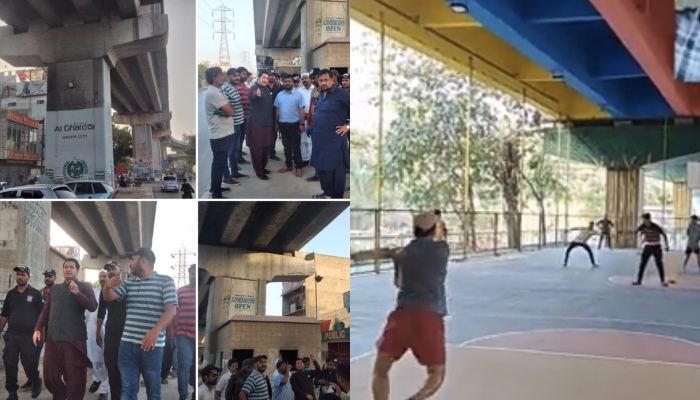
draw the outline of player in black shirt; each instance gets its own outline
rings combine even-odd
[[[658,271],[662,286],[668,286],[665,277],[663,261],[663,251],[661,245],[661,237],[663,237],[666,251],[669,250],[668,240],[667,236],[662,227],[651,221],[651,217],[649,213],[642,214],[642,224],[636,229],[641,239],[641,245],[643,246],[637,278],[633,285],[641,285],[643,279],[646,266],[650,258],[653,257]]]

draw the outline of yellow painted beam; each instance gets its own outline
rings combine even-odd
[[[609,114],[566,85],[563,81],[553,78],[550,73],[531,61],[505,42],[484,28],[467,15],[454,14],[443,0],[351,0],[351,18],[376,31],[380,30],[380,17],[383,13],[387,35],[403,45],[436,59],[467,75],[471,57],[476,78],[490,85],[519,97],[525,92],[527,100],[556,117],[576,119],[609,118]],[[352,55],[357,62],[357,57],[362,55]]]

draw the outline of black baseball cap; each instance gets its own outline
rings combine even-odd
[[[155,255],[150,248],[142,247],[133,252],[127,253],[127,256],[131,258],[132,256],[137,255],[144,258],[148,260],[149,262],[154,263],[156,262],[156,257]]]
[[[52,269],[48,268],[50,269],[48,269],[42,274],[45,275],[56,276],[56,272]]]
[[[16,272],[22,272],[28,274],[26,275],[30,275],[30,268],[25,265],[21,264],[19,265],[13,269]]]
[[[312,68],[309,72],[309,76],[312,77],[317,77],[321,70],[318,68]]]
[[[121,267],[118,261],[114,260],[109,260],[104,266],[104,267],[113,266],[121,268]]]
[[[330,72],[332,77],[333,76],[337,76],[335,77],[339,76],[339,72],[337,70],[333,69]]]
[[[348,73],[346,73],[342,75],[342,78],[347,79],[345,78],[349,79],[350,78],[350,74]]]

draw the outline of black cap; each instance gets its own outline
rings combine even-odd
[[[18,272],[22,272],[28,274],[26,275],[30,275],[30,268],[25,265],[21,264],[19,265],[13,269],[14,271]]]
[[[642,219],[651,219],[651,217],[650,213],[643,213],[642,215]]]
[[[346,73],[342,75],[343,80],[344,79],[348,79],[350,78],[350,74],[348,73]]]
[[[249,359],[251,358],[243,360],[242,365],[247,366],[249,366],[254,363],[254,359]]]
[[[321,70],[318,68],[312,68],[309,72],[309,76],[312,77],[317,77]]]
[[[133,252],[127,253],[127,256],[131,258],[132,256],[137,255],[144,258],[148,260],[149,262],[154,263],[156,262],[156,257],[154,253],[153,253],[151,249],[144,247],[142,247]]]
[[[50,269],[48,269],[42,274],[45,275],[56,276],[56,272],[52,269],[48,268]]]
[[[104,266],[104,267],[113,266],[121,268],[121,267],[118,261],[114,260],[109,260]]]
[[[333,76],[337,76],[335,77],[339,76],[339,72],[337,70],[333,69],[330,72],[332,77]]]

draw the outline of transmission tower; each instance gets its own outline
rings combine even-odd
[[[232,18],[234,17],[233,10],[223,5],[213,10],[212,17],[214,17],[214,12],[220,12],[220,17],[214,20],[214,23],[219,23],[220,25],[219,29],[213,33],[221,33],[220,48],[219,61],[221,68],[225,70],[230,67],[230,62],[228,42],[228,34],[231,33],[235,41],[235,35],[233,31],[234,25],[234,19],[227,19],[227,12],[231,12]],[[228,23],[231,22],[231,30],[228,29]]]
[[[178,256],[178,264],[176,265],[178,269],[177,286],[178,288],[187,285],[189,276],[187,269],[188,269],[187,258],[188,255],[196,255],[196,253],[187,252],[187,251],[183,243],[178,252],[171,254],[171,257],[175,258],[175,256]],[[170,268],[175,268],[175,266]]]
[[[241,55],[241,61],[243,65],[247,64],[248,62],[248,52],[242,52]]]

